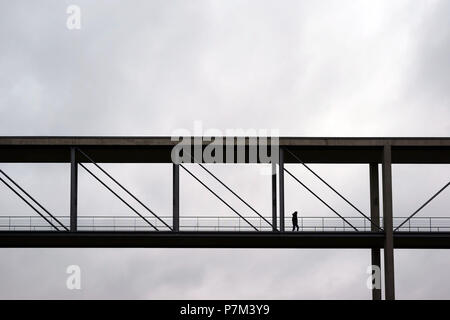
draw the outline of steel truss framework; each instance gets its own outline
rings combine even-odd
[[[392,203],[392,164],[450,164],[450,138],[309,138],[287,137],[279,138],[279,159],[277,164],[273,164],[272,185],[272,222],[267,220],[249,204],[200,163],[201,167],[222,184],[256,214],[263,218],[273,231],[261,231],[246,220],[256,230],[242,232],[180,231],[179,175],[180,167],[185,170],[244,220],[244,218],[182,165],[173,164],[173,208],[172,225],[168,224],[97,164],[102,163],[172,163],[171,152],[177,142],[169,137],[0,137],[0,163],[71,163],[70,230],[3,172],[5,179],[0,179],[23,200],[38,213],[40,207],[48,216],[43,216],[57,231],[0,231],[0,247],[151,247],[174,248],[364,248],[371,250],[372,265],[380,266],[380,249],[384,249],[385,299],[395,299],[394,272],[394,248],[425,249],[450,249],[450,232],[410,232],[404,232],[399,229],[448,186],[450,182],[442,188],[400,225],[394,230]],[[163,232],[117,195],[120,199],[153,228],[154,232],[130,231],[81,231],[77,229],[78,166],[83,168],[113,193],[115,193],[86,167],[86,163],[94,164],[115,183],[143,206],[169,230]],[[352,227],[346,232],[285,232],[284,191],[285,172],[315,196],[319,200]],[[370,179],[370,215],[366,215],[310,168],[306,163],[357,163],[368,164]],[[318,196],[283,166],[290,163],[300,163],[371,223],[371,231],[360,231]],[[233,158],[236,162],[249,163],[248,152],[252,146],[250,138],[234,138]],[[14,184],[28,196],[30,202],[11,188]],[[380,225],[380,190],[383,196],[383,220]],[[381,289],[372,289],[373,299],[381,299]],[[239,160],[235,155],[241,148],[247,157]],[[379,163],[382,168],[381,189],[378,175]],[[208,142],[203,142],[201,147],[205,148]]]

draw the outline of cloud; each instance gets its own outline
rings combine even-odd
[[[450,131],[449,68],[449,4],[446,0],[415,3],[408,1],[283,1],[282,7],[276,1],[134,1],[81,1],[82,30],[70,31],[66,28],[66,8],[72,1],[32,3],[26,0],[0,3],[0,135],[167,135],[180,128],[192,130],[195,120],[202,121],[204,129],[249,128],[278,129],[283,136],[447,136]],[[370,298],[365,282],[369,256],[368,251],[260,250],[110,250],[1,249],[0,274],[0,298]],[[442,252],[401,251],[397,253],[397,291],[400,298],[448,297],[447,275],[438,272]],[[394,171],[394,207],[396,216],[405,215],[415,209],[443,184],[449,172],[448,166],[395,166]],[[52,165],[1,165],[53,211],[68,215],[68,167]],[[170,214],[171,181],[169,167],[144,165],[108,165],[109,169],[158,213]],[[226,168],[218,166],[213,170],[266,215],[270,216],[270,183],[253,167]],[[364,211],[368,211],[368,169],[364,166],[334,166],[316,165],[316,169]],[[131,214],[105,190],[84,174],[80,172],[80,211],[84,214]],[[205,215],[220,210],[220,215],[232,215],[189,177],[182,175],[182,213]],[[332,216],[329,211],[287,179],[286,206],[288,211],[298,209],[303,215]],[[66,265],[80,263],[86,280],[82,292],[70,292],[64,287]],[[294,170],[341,211],[351,215],[356,214],[299,168]],[[1,186],[1,209],[12,214],[32,214]],[[443,194],[423,214],[445,214],[449,197]],[[410,277],[421,277],[421,270],[432,270],[429,285],[409,281]],[[430,262],[411,271],[406,266],[419,264],[425,259]],[[236,200],[226,195],[227,200],[239,206]]]

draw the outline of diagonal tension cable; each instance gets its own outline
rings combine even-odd
[[[268,224],[273,228],[273,225],[261,214],[255,209],[246,201],[235,192],[229,187],[220,179],[209,170],[203,165],[199,162],[196,161],[195,156],[191,155],[188,151],[187,154],[194,163],[196,163],[204,170],[223,186],[235,196],[249,208],[254,212]]]
[[[256,231],[260,231],[258,229],[245,218],[230,205],[224,200],[216,193],[211,189],[203,182],[196,176],[190,171],[181,164],[179,164],[181,168],[182,168],[190,175],[202,185],[215,196],[223,203],[241,218],[248,224]]]
[[[334,188],[328,183],[312,169],[307,165],[298,157],[293,153],[287,149],[284,149],[298,161],[308,170],[335,193],[348,204],[367,219],[370,223],[376,227],[381,231],[383,230],[379,225],[370,219],[370,218],[354,205],[345,197]]]
[[[143,220],[157,231],[159,231],[159,229],[155,226],[142,215],[135,209],[129,204],[121,197],[109,187],[99,178],[81,163],[78,164],[83,168],[92,176],[106,188],[112,193],[119,199],[134,212],[143,219]]]
[[[57,231],[60,231],[53,223],[38,210],[29,202],[21,195],[11,186],[3,179],[0,176],[0,181],[2,182],[11,190],[20,198],[30,207],[37,213],[47,222]]]
[[[294,179],[300,184],[313,195],[331,210],[336,214],[344,221],[349,225],[356,231],[360,231],[355,227],[341,215],[334,209],[329,205],[321,198],[303,183],[289,171],[285,168],[284,167],[284,171],[285,171]]]
[[[173,229],[163,220],[157,215],[141,201],[135,196],[127,189],[121,184],[105,170],[99,165],[90,157],[84,152],[79,148],[76,149],[83,155],[93,164],[107,176],[114,182],[123,190],[141,205],[156,218],[166,226],[169,230],[173,231]]]
[[[430,198],[421,206],[412,214],[396,228],[395,229],[394,231],[396,231],[400,228],[406,223],[420,211],[427,205],[443,191],[450,185],[450,180],[448,183],[437,192]]]
[[[198,163],[200,167],[206,171],[209,174],[217,181],[235,196],[241,201],[254,212],[260,217],[268,224],[272,227],[274,226],[263,216],[247,202],[229,187],[221,180],[203,165],[199,163]]]
[[[69,229],[63,224],[53,215],[45,208],[33,197],[26,191],[16,182],[2,170],[0,168],[0,173],[1,173],[11,182],[20,190],[30,199],[43,210],[62,227],[67,231],[69,231]]]

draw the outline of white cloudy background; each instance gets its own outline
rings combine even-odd
[[[0,135],[168,135],[180,128],[193,130],[194,121],[201,121],[204,129],[277,129],[282,136],[450,136],[450,1],[255,1],[26,1],[0,2]],[[368,299],[371,295],[366,286],[366,269],[370,262],[369,250],[214,250],[136,249],[0,249],[0,298],[179,298]],[[450,251],[396,250],[395,257],[397,298],[450,298]],[[15,178],[52,211],[60,215],[68,215],[69,178],[67,165],[20,165],[2,164],[2,168]],[[449,180],[449,165],[429,166],[394,166],[394,216],[407,216]],[[170,215],[171,167],[162,165],[108,165],[109,170],[161,215]],[[262,212],[270,216],[270,182],[256,168],[247,166],[223,167],[211,168]],[[368,213],[368,168],[362,165],[344,166],[316,166],[316,170]],[[133,215],[128,210],[84,173],[80,171],[80,215]],[[182,173],[181,208],[184,215],[234,215],[186,175]],[[299,210],[301,214],[311,216],[333,216],[287,177],[287,212]],[[3,215],[34,215],[5,187],[0,185],[0,208]],[[347,216],[357,215],[297,165],[290,167]],[[82,291],[66,290],[66,266],[77,263],[82,268]],[[446,216],[450,202],[449,192],[442,194],[420,216]],[[68,31],[66,9],[71,3],[81,7],[81,30]]]

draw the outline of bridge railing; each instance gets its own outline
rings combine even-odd
[[[155,231],[152,227],[142,219],[138,217],[118,216],[78,216],[78,231]],[[244,219],[237,217],[212,216],[180,216],[180,231],[211,231],[215,232],[226,231],[238,232],[243,231],[255,231]],[[308,232],[349,232],[354,231],[350,225],[338,217],[324,217],[300,216],[298,219],[299,231]],[[0,216],[0,231],[54,231],[53,227],[40,217],[36,216]],[[397,231],[408,232],[450,232],[450,217],[413,217]],[[347,221],[361,231],[371,231],[371,223],[363,217],[345,217]],[[272,231],[272,227],[261,217],[243,217],[260,231]],[[157,227],[159,231],[168,231],[167,227],[155,217],[147,216],[147,220]],[[56,217],[64,226],[69,226],[70,220],[68,216],[58,216]],[[288,232],[292,231],[292,223],[290,218],[285,218],[285,230]],[[394,228],[404,221],[407,217],[394,217]],[[172,216],[159,217],[169,225],[172,225]],[[56,225],[56,221],[49,217],[50,221]],[[267,221],[271,221],[271,217],[266,217]]]

